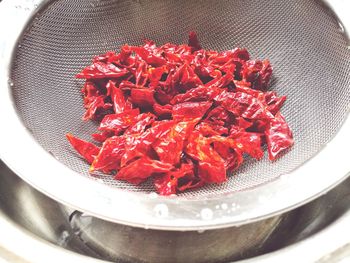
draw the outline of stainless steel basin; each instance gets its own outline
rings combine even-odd
[[[299,208],[287,213],[264,220],[238,227],[215,230],[186,232],[162,231],[136,228],[112,223],[87,215],[58,203],[36,190],[20,179],[2,163],[0,163],[0,228],[3,233],[0,237],[0,245],[6,253],[0,253],[8,256],[25,260],[20,262],[45,262],[46,253],[35,253],[35,261],[27,257],[34,257],[32,249],[37,246],[51,252],[51,260],[64,258],[81,262],[91,261],[95,262],[97,258],[117,262],[214,262],[214,258],[220,258],[221,262],[240,260],[256,261],[267,260],[271,262],[285,258],[299,256],[292,251],[303,251],[303,257],[308,256],[314,260],[330,260],[331,257],[347,257],[347,244],[350,239],[343,235],[339,236],[339,229],[350,226],[350,216],[347,212],[350,205],[350,178],[325,195]],[[326,247],[322,250],[311,244],[320,242]],[[332,242],[320,241],[327,240],[332,236]],[[30,244],[30,248],[22,249]],[[188,261],[183,261],[185,255]]]

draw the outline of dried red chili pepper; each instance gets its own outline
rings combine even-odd
[[[86,110],[83,119],[100,120],[99,133],[92,134],[93,139],[103,144],[100,147],[67,134],[67,138],[72,145],[91,165],[90,172],[99,171],[109,174],[115,174],[115,180],[124,180],[138,185],[152,176],[156,190],[163,195],[173,194],[210,183],[221,183],[227,180],[227,173],[238,169],[243,162],[245,153],[260,160],[263,156],[262,144],[267,144],[269,158],[274,161],[281,152],[291,147],[293,143],[292,133],[280,110],[286,100],[286,96],[279,97],[276,92],[267,90],[272,74],[272,68],[269,60],[252,60],[247,50],[238,48],[221,52],[202,49],[196,33],[190,32],[188,45],[177,45],[169,43],[157,47],[153,41],[147,40],[143,46],[122,46],[119,54],[112,51],[93,58],[92,65],[85,68],[75,77],[87,80],[81,90],[84,97],[83,103]]]
[[[122,167],[115,176],[115,178],[121,180],[125,180],[131,183],[138,184],[142,182],[153,175],[161,173],[167,173],[172,167],[172,165],[157,160],[151,159],[146,156],[144,156],[131,162],[126,166]]]
[[[131,88],[131,95],[130,97],[133,104],[138,107],[148,107],[146,106],[152,107],[155,103],[156,102],[154,98],[154,90],[150,88],[145,88],[141,89],[137,88],[133,88],[132,90]]]
[[[167,119],[171,117],[172,113],[172,105],[166,104],[168,105],[161,105],[157,103],[154,103],[153,106],[153,110],[156,115],[160,118],[163,119]]]
[[[212,102],[185,102],[178,104],[174,105],[172,109],[172,113],[173,119],[181,120],[182,119],[187,119],[185,120],[199,118],[204,116],[207,111],[208,111],[212,104]]]
[[[184,146],[190,134],[199,120],[199,119],[191,119],[191,121],[182,121],[177,123],[163,133],[158,135],[155,141],[152,145],[153,148],[162,162],[169,163],[175,166],[180,163],[180,159],[183,152]]]
[[[99,133],[95,133],[91,135],[94,140],[98,142],[102,143],[110,137],[114,136],[114,132],[112,131],[106,131]]]
[[[110,173],[113,171],[120,169],[121,165],[120,166],[121,159],[125,151],[125,144],[126,142],[125,137],[118,136],[114,136],[107,139],[103,144],[99,152],[92,163],[90,169],[90,173],[96,170],[100,170],[106,173]]]
[[[289,127],[281,113],[278,112],[273,120],[270,121],[265,132],[266,139],[268,148],[269,158],[271,160],[275,160],[279,153],[284,150],[289,148],[293,145],[294,141],[293,140],[292,133]]]
[[[220,183],[226,181],[226,171],[224,167],[224,159],[210,146],[211,140],[205,137],[197,131],[194,131],[188,139],[187,145],[185,149],[186,154],[188,154],[193,159],[198,161],[198,176],[204,181],[208,183]]]
[[[115,113],[121,113],[127,110],[132,109],[132,104],[128,101],[126,101],[122,90],[118,88],[117,88],[115,83],[111,81],[109,81],[106,86],[107,91],[107,95],[110,96],[111,99],[113,103],[113,108]]]
[[[129,126],[129,128],[127,128],[124,134],[137,134],[141,133],[149,126],[154,122],[156,117],[154,114],[150,113],[143,113],[139,115],[134,119],[134,124]]]
[[[87,162],[91,164],[94,160],[98,154],[100,150],[100,148],[93,144],[80,139],[73,136],[73,135],[68,133],[67,135],[66,133],[66,137],[77,152],[83,157],[87,160]]]
[[[199,50],[201,50],[202,49],[200,44],[196,33],[192,31],[189,34],[189,36],[188,45],[193,48],[194,51]]]
[[[116,134],[120,134],[126,130],[129,127],[134,124],[136,119],[139,114],[139,109],[133,109],[121,113],[115,114],[110,114],[105,116],[102,120],[100,124],[99,129],[101,131],[111,131],[115,133]]]
[[[77,78],[91,79],[108,78],[118,78],[124,76],[128,74],[128,70],[124,68],[120,68],[115,65],[112,63],[95,62],[90,66],[86,67],[82,72],[76,75]]]
[[[93,96],[86,98],[84,102],[87,109],[83,117],[83,120],[87,120],[91,119],[93,120],[97,120],[102,119],[100,118],[111,110],[113,106],[112,104],[105,101],[106,100],[106,96],[102,95],[100,96]]]
[[[241,92],[224,92],[215,98],[216,102],[217,101],[226,109],[234,114],[234,115],[249,119],[255,120],[260,119],[272,119],[273,117],[272,113],[268,111],[267,106],[264,101],[249,94]]]

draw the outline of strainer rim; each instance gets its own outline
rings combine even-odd
[[[135,226],[156,229],[185,230],[211,229],[243,224],[263,219],[284,212],[301,205],[315,198],[333,187],[345,179],[349,174],[350,168],[345,154],[350,145],[350,117],[346,118],[341,129],[330,142],[315,156],[304,163],[301,167],[270,182],[255,188],[224,195],[217,198],[204,198],[200,200],[185,200],[174,197],[163,197],[152,194],[144,194],[117,189],[81,176],[58,161],[40,146],[25,127],[19,118],[12,100],[10,79],[11,67],[18,40],[29,22],[38,11],[51,1],[47,0],[41,1],[32,1],[31,11],[20,17],[14,7],[14,1],[3,1],[0,17],[13,26],[7,32],[5,26],[0,31],[7,39],[1,39],[1,69],[0,112],[4,113],[0,118],[6,129],[0,129],[0,157],[13,171],[35,188],[62,203],[94,216],[118,223]]]

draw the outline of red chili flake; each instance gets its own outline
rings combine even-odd
[[[237,170],[243,162],[245,153],[256,159],[263,159],[262,145],[267,144],[269,160],[274,160],[285,150],[293,145],[292,133],[280,111],[286,100],[286,96],[279,97],[275,91],[266,91],[272,75],[272,68],[269,60],[253,60],[246,49],[237,48],[221,52],[203,49],[199,43],[196,33],[190,32],[188,44],[178,45],[167,43],[159,47],[152,41],[147,40],[143,46],[122,46],[119,53],[111,51],[93,58],[92,64],[75,76],[86,80],[82,90],[84,106],[86,110],[83,120],[98,120],[100,133],[92,134],[92,138],[103,145],[99,147],[67,133],[67,138],[76,151],[91,164],[90,172],[99,171],[108,174],[114,174],[115,180],[124,180],[137,185],[152,177],[156,191],[163,195],[175,194],[188,189],[197,188],[209,183],[221,183],[226,181],[228,172]]]

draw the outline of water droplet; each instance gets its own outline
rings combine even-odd
[[[154,209],[155,212],[157,217],[162,218],[167,217],[169,212],[168,209],[167,205],[163,204],[157,204]]]
[[[9,79],[8,83],[11,88],[12,86],[13,88],[14,84],[11,79],[10,81]]]
[[[224,210],[227,210],[228,209],[228,205],[226,203],[222,203],[224,204],[221,204],[221,208]]]
[[[240,208],[240,206],[238,204],[234,203],[232,203],[232,211],[234,211]]]
[[[19,44],[18,47],[19,48],[23,47]]]
[[[91,8],[92,7],[95,7],[95,4],[94,3],[90,3]]]
[[[149,195],[150,198],[152,199],[156,199],[158,196],[158,194],[154,192],[151,192]]]
[[[213,211],[212,210],[208,208],[205,208],[201,210],[201,218],[204,220],[208,220],[212,219],[213,215]]]

